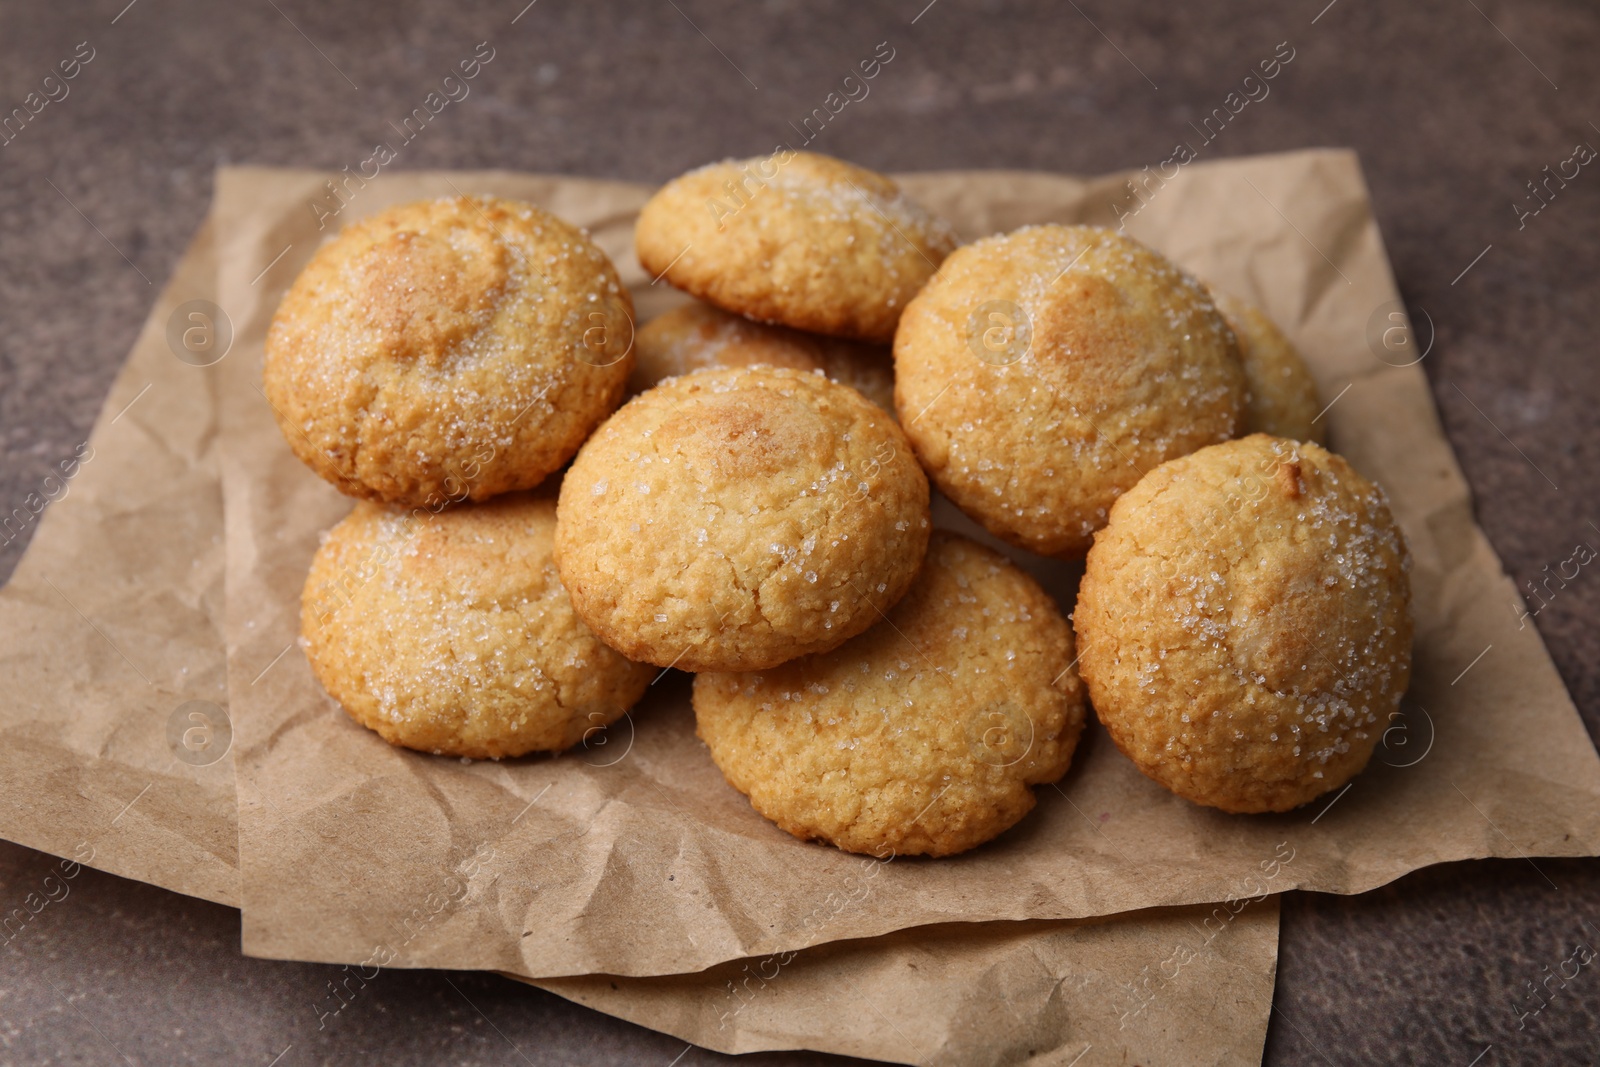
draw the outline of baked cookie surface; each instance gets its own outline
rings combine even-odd
[[[832,379],[850,386],[893,414],[893,368],[889,349],[762,323],[729,313],[705,303],[693,302],[656,317],[638,329],[635,366],[629,383],[630,392],[640,393],[665,379],[703,368],[765,365],[802,370],[821,370]]]
[[[568,748],[622,715],[640,698],[657,671],[627,660],[599,640],[575,614],[551,559],[556,503],[547,495],[513,494],[484,504],[459,506],[434,515],[364,502],[327,534],[315,557],[302,596],[302,636],[317,679],[354,719],[393,744],[432,753],[475,758],[496,758]]]
[[[934,482],[956,505],[1000,539],[1040,554],[1070,558],[1084,554],[1117,498],[1159,463],[1235,436],[1243,413],[1245,383],[1234,338],[1202,286],[1163,257],[1126,237],[1092,227],[1046,225],[981,240],[954,252],[905,312],[895,339],[896,404],[902,424]]]
[[[956,243],[950,227],[905,196],[891,178],[826,156],[788,150],[768,156],[707,165],[669,182],[642,209],[635,235],[640,264],[652,275],[730,312],[813,332],[884,344],[890,343],[902,310]]]
[[[1398,707],[1409,680],[1412,636],[1408,552],[1381,490],[1320,446],[1255,435],[1200,451],[1160,466],[1117,502],[1088,557],[1074,618],[1089,699],[1114,742],[1146,775],[1193,802],[1236,812],[1286,811],[1342,785],[1362,769]]]
[[[1217,307],[1237,339],[1248,390],[1242,433],[1258,433],[1321,444],[1325,443],[1325,423],[1318,421],[1321,405],[1314,379],[1294,344],[1263,311],[1250,303],[1211,288]]]
[[[813,372],[762,367],[705,370],[669,380],[628,402],[587,441],[562,482],[556,543],[557,565],[579,613],[604,640],[633,659],[692,671],[760,669],[834,647],[865,629],[904,594],[921,563],[929,534],[927,482],[894,420],[855,391]]]
[[[528,204],[498,199],[453,198],[403,204],[348,227],[315,254],[276,310],[266,341],[263,389],[286,439],[299,458],[347,495],[410,505],[428,505],[530,488],[567,461],[595,425],[619,404],[632,364],[632,303],[609,260],[580,230]]]
[[[981,844],[1013,825],[1035,806],[1032,786],[1056,781],[1066,772],[1084,723],[1084,696],[1073,666],[1073,634],[1054,603],[1031,578],[1000,555],[963,537],[935,531],[923,573],[886,619],[836,650],[756,673],[705,673],[695,677],[693,698],[699,735],[729,782],[748,796],[756,810],[793,835],[872,855],[908,854],[949,855]]]

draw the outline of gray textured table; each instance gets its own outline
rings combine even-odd
[[[883,170],[1000,167],[1091,173],[1155,162],[1282,40],[1297,49],[1294,64],[1207,149],[1218,157],[1328,144],[1359,149],[1403,294],[1437,324],[1438,342],[1424,364],[1448,433],[1475,491],[1480,521],[1514,577],[1527,581],[1586,539],[1600,546],[1600,435],[1596,431],[1600,174],[1586,168],[1534,216],[1527,185],[1585,141],[1600,148],[1600,15],[1585,2],[1469,0],[1381,6],[1368,0],[1047,5],[914,0],[878,5],[714,4],[707,0],[583,6],[565,0],[373,5],[256,0],[221,6],[162,0],[0,5],[0,108],[9,114],[59,61],[94,52],[69,89],[0,149],[0,497],[9,512],[83,439],[152,299],[203,216],[217,163],[352,166],[481,40],[497,50],[472,92],[407,146],[400,167],[495,167],[656,181],[713,158],[768,150],[882,40],[896,48],[894,63],[822,133],[815,147]],[[490,976],[388,972],[324,1032],[310,1009],[334,969],[240,958],[236,912],[89,871],[75,884],[71,907],[50,909],[0,956],[0,1063],[270,1063],[340,1063],[670,1063],[684,1044]],[[1520,1031],[1512,998],[1568,955],[1585,919],[1600,924],[1600,861],[1463,863],[1421,872],[1359,899],[1293,894],[1285,900],[1280,975],[1266,1058],[1270,1064],[1435,1063],[1439,1065],[1600,1062],[1600,977],[1586,969]],[[1600,576],[1585,569],[1535,620],[1593,735],[1600,729]],[[0,843],[0,887],[38,883],[52,861],[27,849]],[[800,1053],[753,1057],[759,1063],[846,1062]],[[0,574],[9,574],[24,544],[0,548]],[[725,1058],[691,1049],[681,1067]]]

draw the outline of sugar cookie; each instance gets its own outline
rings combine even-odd
[[[823,155],[784,150],[765,157],[712,164],[679,177],[659,190],[642,209],[635,236],[639,261],[650,274],[732,313],[805,330],[881,344],[890,343],[902,310],[956,243],[950,227],[904,195],[891,178]]]
[[[1068,769],[1084,720],[1084,697],[1073,667],[1073,634],[1054,603],[1032,579],[998,553],[954,534],[935,532],[921,576],[886,619],[836,650],[756,673],[707,673],[695,678],[694,701],[698,732],[731,785],[748,795],[756,809],[791,834],[862,853],[947,855],[982,844],[1016,823],[1036,804],[1032,786],[1057,781]]]
[[[552,561],[556,503],[547,495],[512,494],[483,504],[455,506],[436,515],[364,502],[327,534],[313,561],[302,599],[302,635],[314,674],[353,718],[394,744],[437,754],[489,759],[565,749],[619,717],[642,696],[656,670],[627,660],[601,642],[575,614]]]
[[[579,613],[605,641],[633,659],[694,671],[763,669],[796,657],[831,649],[871,625],[904,594],[921,563],[928,538],[929,487],[894,420],[856,392],[817,373],[773,368],[729,368],[674,377],[630,401],[587,441],[562,483],[556,544],[557,565]]]
[[[1253,305],[1212,288],[1211,293],[1238,342],[1248,390],[1242,433],[1259,433],[1322,444],[1325,440],[1324,424],[1317,420],[1321,410],[1316,385],[1301,355],[1290,340],[1263,311]]]
[[[514,201],[462,197],[404,204],[348,227],[316,253],[282,300],[266,337],[264,391],[290,447],[307,465],[349,495],[416,506],[487,496],[534,486],[566,462],[596,425],[620,402],[632,364],[632,303],[609,260],[581,231],[537,208]]]
[[[907,309],[895,340],[896,402],[902,424],[935,484],[962,510],[1010,544],[1046,555],[1070,557],[1084,554],[1116,498],[1159,463],[1235,436],[1243,411],[1245,386],[1235,339],[1202,286],[1160,255],[1107,229],[1047,224],[979,241],[955,252]]]
[[[649,321],[637,331],[636,364],[629,384],[630,392],[640,393],[667,378],[703,368],[764,365],[802,370],[821,370],[834,380],[850,386],[893,414],[893,376],[891,356],[887,349],[761,323],[719,309],[706,303],[691,302]]]
[[[1409,680],[1412,634],[1407,549],[1381,491],[1320,446],[1255,435],[1193,453],[1159,467],[1116,503],[1089,556],[1074,617],[1081,653],[1080,668],[1094,708],[1115,743],[1144,773],[1190,801],[1234,812],[1285,811],[1341,786],[1362,769],[1398,707]]]

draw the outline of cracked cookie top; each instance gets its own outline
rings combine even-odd
[[[587,441],[562,482],[556,540],[556,561],[579,614],[604,640],[633,659],[692,671],[760,669],[837,646],[877,621],[905,593],[922,562],[929,535],[929,486],[897,424],[883,410],[817,371],[756,367],[706,370],[670,379],[627,403]]]

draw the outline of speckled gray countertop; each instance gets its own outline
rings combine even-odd
[[[150,304],[207,209],[213,167],[226,162],[335,167],[358,160],[479,40],[498,51],[472,95],[406,147],[405,167],[495,167],[658,182],[709,159],[766,151],[879,41],[893,41],[895,64],[816,141],[816,148],[883,170],[1008,167],[1092,173],[1156,162],[1279,41],[1296,48],[1294,67],[1209,147],[1217,157],[1332,144],[1358,148],[1403,295],[1436,323],[1438,341],[1424,363],[1446,430],[1473,487],[1480,523],[1519,582],[1570,556],[1578,540],[1600,545],[1599,517],[1600,174],[1585,168],[1532,216],[1527,184],[1600,136],[1600,13],[1583,2],[1458,0],[1384,6],[1365,0],[1083,3],[729,4],[698,0],[581,5],[567,0],[368,4],[259,0],[223,5],[169,0],[0,5],[0,109],[9,114],[59,61],[93,53],[62,98],[0,148],[0,502],[19,502],[83,440]],[[322,1062],[612,1064],[700,1065],[726,1059],[492,976],[457,976],[474,1009],[435,972],[387,972],[337,1025],[319,1033],[308,1008],[334,969],[240,958],[236,912],[88,871],[67,908],[52,909],[0,955],[0,1063],[262,1063]],[[1431,868],[1357,899],[1292,893],[1284,901],[1280,974],[1265,1059],[1271,1065],[1600,1063],[1600,978],[1585,971],[1520,1031],[1512,1004],[1518,990],[1567,955],[1584,919],[1600,924],[1600,861],[1492,862]],[[1600,726],[1600,575],[1583,571],[1535,620],[1593,735]],[[0,886],[38,882],[51,859],[0,843]],[[748,1058],[761,1064],[847,1062],[798,1052]],[[0,574],[9,574],[24,546],[20,538],[0,549]]]

